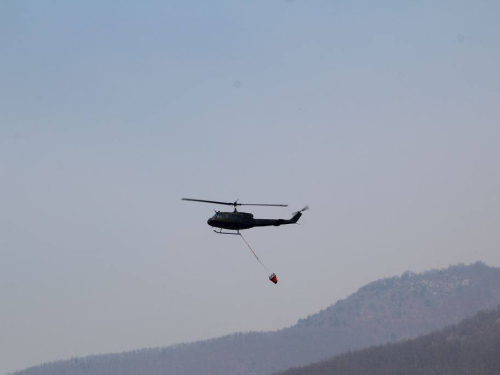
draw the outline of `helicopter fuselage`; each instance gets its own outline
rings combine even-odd
[[[254,227],[277,226],[288,224],[295,224],[303,213],[298,212],[290,219],[255,219],[251,213],[239,212],[217,212],[214,216],[208,219],[207,223],[212,227],[231,230],[240,230],[249,229]]]

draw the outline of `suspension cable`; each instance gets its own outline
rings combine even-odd
[[[240,236],[250,250],[253,254],[255,257],[263,267],[266,271],[268,273],[270,273],[269,269],[265,266],[263,262],[262,262],[254,251],[249,244],[242,235],[243,234],[239,233]]]

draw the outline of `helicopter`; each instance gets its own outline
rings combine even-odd
[[[207,224],[220,230],[214,230],[215,233],[220,234],[240,235],[239,231],[255,227],[276,226],[291,224],[296,224],[303,212],[310,208],[307,206],[294,213],[291,219],[255,219],[251,213],[241,212],[237,212],[237,206],[263,206],[286,207],[289,205],[279,204],[247,204],[239,203],[237,199],[235,202],[225,202],[204,200],[187,198],[182,198],[182,200],[187,201],[199,202],[233,206],[235,211],[231,212],[225,212],[215,211],[215,215],[207,220]],[[223,232],[222,229],[237,231],[236,233],[228,232]]]

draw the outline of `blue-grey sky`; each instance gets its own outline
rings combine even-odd
[[[0,374],[51,360],[204,339],[238,331],[280,329],[344,297],[369,281],[410,270],[418,271],[479,260],[500,267],[500,34],[498,1],[320,1],[88,1],[82,2],[3,0],[0,5]],[[244,234],[264,262],[281,279],[277,287],[269,282],[265,273],[238,237],[214,235],[205,220],[221,207],[180,201],[181,197],[263,203],[289,203],[289,208],[254,208],[255,217],[289,217],[294,210],[310,205],[299,226],[252,229]]]

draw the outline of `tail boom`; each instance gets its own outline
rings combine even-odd
[[[296,224],[299,219],[302,215],[302,211],[300,211],[295,213],[293,217],[290,219],[254,219],[255,223],[254,227],[273,226],[278,226],[290,224]]]

